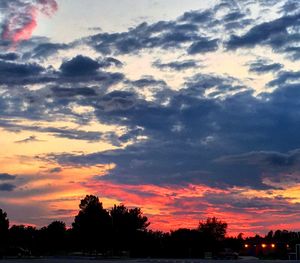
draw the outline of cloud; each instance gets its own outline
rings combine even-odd
[[[101,140],[103,135],[101,132],[85,131],[76,129],[72,129],[65,127],[59,127],[61,128],[53,127],[44,127],[32,125],[25,125],[14,123],[7,121],[2,121],[4,122],[0,123],[0,127],[1,127],[9,131],[15,132],[24,131],[24,130],[45,133],[47,133],[59,138],[66,138],[74,140],[78,140],[97,141]],[[30,137],[20,141],[17,141],[17,143],[25,143],[35,141],[37,141],[36,136],[30,136]]]
[[[38,140],[36,136],[29,136],[29,137],[22,140],[17,141],[14,143],[20,143],[18,144],[23,143],[37,142],[41,140]]]
[[[85,75],[92,74],[96,74],[97,70],[100,68],[100,64],[96,61],[88,57],[82,56],[83,55],[78,55],[70,60],[62,63],[61,67],[60,65],[60,70],[63,75],[72,76]]]
[[[213,25],[218,22],[217,21],[214,16],[214,12],[211,10],[203,10],[205,11],[199,10],[201,11],[192,11],[184,13],[179,19],[180,22],[186,22],[194,24],[200,24],[204,26],[209,26]]]
[[[56,167],[51,169],[48,171],[51,173],[60,173],[63,169],[60,167]]]
[[[296,85],[299,83],[300,77],[300,71],[281,71],[283,72],[279,72],[279,74],[271,81],[267,84],[267,86],[272,87],[276,87],[287,86],[288,84],[295,83]]]
[[[300,18],[300,14],[296,14],[292,15],[285,15],[281,17],[271,21],[262,23],[252,27],[249,31],[244,34],[240,36],[236,35],[232,35],[226,45],[229,50],[234,50],[240,48],[249,48],[254,47],[257,45],[262,45],[271,46],[274,50],[279,51],[283,51],[285,48],[297,43],[298,39],[299,39],[297,33],[293,31],[291,33],[288,29],[292,27],[295,29],[297,28]]]
[[[14,62],[0,61],[0,73],[3,77],[1,79],[5,76],[6,78],[13,77],[26,77],[34,75],[37,75],[44,70],[43,67],[42,67],[35,63],[18,63]]]
[[[154,66],[160,69],[168,69],[172,70],[179,71],[190,69],[197,69],[200,67],[202,67],[197,63],[199,62],[191,59],[190,60],[176,61],[165,63],[164,63],[160,60],[155,60],[157,61],[153,62],[153,66]]]
[[[116,163],[116,168],[100,180],[109,180],[120,183],[138,183],[183,185],[192,182],[227,188],[235,186],[242,186],[265,189],[274,187],[265,183],[266,173],[277,179],[279,173],[289,172],[290,167],[282,165],[254,165],[242,161],[235,163],[215,161],[234,156],[246,156],[254,163],[262,153],[274,154],[273,158],[289,154],[293,150],[300,148],[296,118],[299,106],[297,101],[300,72],[280,71],[282,66],[278,63],[258,59],[250,64],[250,70],[257,73],[278,72],[275,78],[269,85],[275,91],[257,95],[239,79],[225,75],[199,73],[192,76],[186,76],[180,89],[169,88],[166,80],[147,75],[138,76],[135,80],[131,80],[121,73],[107,71],[111,68],[125,71],[117,55],[126,54],[135,54],[145,50],[163,49],[165,51],[182,49],[185,60],[167,62],[155,61],[154,65],[159,68],[179,71],[197,66],[191,55],[218,50],[225,38],[221,38],[219,30],[224,27],[213,9],[204,11],[191,11],[174,20],[157,22],[152,24],[143,23],[124,32],[116,33],[102,33],[82,39],[81,45],[88,45],[103,54],[100,58],[78,55],[70,59],[62,61],[59,69],[45,68],[33,62],[29,63],[22,62],[23,57],[16,61],[0,61],[0,71],[7,76],[0,78],[3,91],[0,101],[1,127],[11,131],[25,130],[46,133],[56,137],[94,142],[102,140],[123,148],[77,156],[72,154],[54,155],[49,156],[61,164],[91,165],[96,164]],[[254,45],[275,45],[273,40],[283,33],[288,34],[287,30],[293,23],[294,14],[267,22],[256,21],[257,25],[231,36],[228,44],[230,48],[242,48]],[[85,123],[97,119],[100,123],[122,127],[123,135],[114,132],[86,131],[79,128],[57,127],[41,127],[37,125],[22,125],[16,122],[6,122],[2,120],[17,119],[55,121],[62,116],[69,120],[74,118],[77,123]],[[37,59],[53,55],[58,49],[66,47],[59,44],[47,45],[38,41]],[[244,19],[243,11],[231,10],[228,14],[221,14],[228,23]],[[74,111],[74,107],[88,107],[91,112],[79,114]],[[267,29],[271,29],[265,35],[261,33]],[[30,84],[35,84],[34,89],[29,88]],[[51,52],[47,54],[48,47]]]
[[[62,98],[64,97],[83,96],[96,96],[96,92],[95,89],[86,87],[76,87],[72,88],[60,87],[56,87],[56,86],[50,88],[54,95],[55,96]]]
[[[9,192],[13,191],[16,187],[15,185],[7,183],[4,183],[0,184],[0,193],[1,191],[4,192]]]
[[[272,72],[274,73],[282,69],[283,67],[283,65],[279,63],[273,63],[269,61],[263,59],[259,59],[256,61],[252,61],[254,62],[249,63],[249,71],[252,72],[259,74],[263,74]]]
[[[117,59],[112,57],[107,57],[105,58],[100,61],[99,61],[101,69],[102,68],[106,68],[114,66],[119,68],[123,66],[123,63]]]
[[[229,77],[214,75],[198,74],[186,81],[185,88],[177,91],[168,91],[168,103],[164,104],[158,99],[165,90],[158,90],[154,100],[149,101],[139,97],[134,90],[129,92],[121,91],[110,92],[98,98],[96,104],[90,101],[89,105],[95,109],[95,113],[100,122],[115,125],[128,127],[129,131],[135,128],[139,128],[138,137],[144,138],[125,148],[77,156],[72,154],[54,155],[50,157],[62,165],[69,164],[94,165],[98,164],[115,163],[117,167],[99,180],[109,180],[117,183],[132,184],[182,185],[190,183],[199,183],[211,186],[225,188],[237,186],[258,189],[272,189],[275,185],[268,184],[265,179],[270,177],[275,179],[284,174],[289,173],[297,168],[295,158],[300,143],[298,135],[299,126],[295,118],[299,109],[299,84],[281,86],[271,93],[255,96],[253,92],[240,84],[239,80]],[[236,156],[237,161],[230,163],[230,156]]]
[[[299,11],[300,7],[300,5],[298,1],[296,0],[289,0],[285,2],[282,7],[281,11],[285,14],[290,14],[297,13]]]
[[[4,53],[0,54],[0,59],[2,60],[13,61],[18,59],[19,57],[20,56],[16,53],[12,52],[8,53]]]
[[[11,175],[6,173],[0,173],[0,181],[13,180],[17,177],[15,175]]]
[[[265,217],[288,217],[292,215],[294,217],[299,217],[300,213],[298,212],[300,207],[300,203],[294,201],[293,199],[280,196],[268,197],[260,197],[246,196],[237,191],[232,190],[229,192],[225,192],[221,194],[217,194],[213,192],[206,192],[202,197],[194,198],[193,197],[187,198],[180,198],[176,201],[174,205],[181,209],[185,207],[192,207],[195,209],[198,207],[205,207],[210,205],[215,207],[219,207],[223,214],[230,213],[257,215],[260,222]]]
[[[30,52],[25,54],[25,56],[28,56],[32,58],[39,58],[44,59],[57,53],[58,51],[65,50],[71,47],[72,45],[63,44],[55,43],[41,43],[34,47]]]
[[[16,43],[20,41],[29,39],[37,25],[37,14],[41,13],[50,17],[57,11],[58,7],[56,0],[31,0],[27,1],[23,0],[3,0],[0,5],[0,7],[4,16],[1,22],[1,36],[2,40],[8,40],[14,43]]]
[[[218,48],[218,40],[216,39],[212,39],[212,40],[205,38],[202,39],[195,42],[189,47],[188,52],[191,55],[200,53],[204,53],[216,51]]]
[[[144,77],[138,80],[130,82],[135,86],[141,88],[152,86],[158,86],[162,87],[166,86],[166,82],[161,80],[157,80],[155,79],[151,76],[144,76]]]
[[[104,71],[104,69],[113,66],[120,67],[122,63],[112,58],[105,58],[98,61],[81,55],[79,55],[68,61],[63,61],[59,71],[50,66],[45,68],[36,62],[27,63],[20,61],[12,61],[0,60],[0,84],[6,85],[3,88],[9,87],[39,84],[45,85],[50,84],[62,85],[68,83],[72,83],[78,85],[83,82],[86,85],[96,82],[103,87],[108,87],[121,81],[124,79],[124,74],[117,72],[112,72]],[[28,58],[23,59],[27,60]]]
[[[166,50],[177,48],[182,48],[184,44],[193,44],[193,48],[191,48],[191,52],[195,52],[195,53],[212,51],[217,49],[217,39],[212,39],[199,33],[199,25],[200,21],[208,19],[200,25],[202,26],[212,24],[210,19],[211,19],[212,14],[209,16],[205,15],[201,12],[195,12],[191,13],[188,13],[174,21],[162,21],[152,24],[143,23],[135,27],[130,29],[126,32],[109,34],[110,33],[102,33],[89,37],[85,41],[97,51],[105,55],[112,54],[123,54],[138,53],[145,49],[160,48]]]

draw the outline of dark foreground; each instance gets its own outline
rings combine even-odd
[[[44,258],[42,259],[6,259],[0,260],[1,263],[27,263],[31,262],[36,263],[93,263],[91,262],[100,263],[223,263],[221,262],[228,263],[270,263],[274,262],[283,263],[290,263],[294,261],[286,260],[259,260],[254,258],[234,260],[218,260],[184,259],[143,259],[121,260],[105,260],[103,259],[99,260],[91,258],[52,258]]]

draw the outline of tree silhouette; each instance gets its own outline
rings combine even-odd
[[[112,219],[113,231],[113,240],[114,249],[121,250],[129,250],[133,247],[137,240],[139,232],[145,231],[150,224],[147,217],[143,215],[141,209],[139,208],[128,209],[125,205],[121,204],[120,205],[116,205],[110,210],[110,214]]]
[[[199,235],[200,236],[198,231],[194,229],[194,230],[184,228],[180,228],[180,229],[173,231],[171,231],[170,239],[171,245],[171,256],[173,256],[181,258],[185,258],[199,256],[200,251],[201,247],[201,243],[199,239]]]
[[[202,222],[199,222],[198,231],[208,237],[209,237],[214,240],[219,241],[224,239],[227,231],[227,223],[224,222],[219,220],[215,217],[211,217],[213,218],[207,218],[207,220]]]
[[[31,251],[35,249],[35,239],[37,235],[37,229],[33,227],[29,226],[19,225],[13,225],[9,230],[9,232],[10,246],[15,247],[23,247],[21,248],[27,249]]]
[[[207,218],[207,220],[205,221],[199,222],[198,230],[202,237],[200,238],[205,241],[204,248],[209,251],[212,251],[213,253],[217,253],[223,245],[221,243],[225,238],[227,230],[227,223],[224,222],[219,220],[215,217],[211,217],[213,218]]]
[[[46,233],[48,249],[49,250],[53,253],[53,252],[57,252],[56,253],[63,250],[65,246],[66,236],[66,226],[64,222],[60,221],[52,221],[54,222],[50,223],[46,229]]]
[[[0,257],[4,252],[4,250],[8,243],[9,224],[9,220],[7,217],[7,213],[0,209]]]
[[[99,198],[93,195],[87,195],[81,202],[79,206],[80,210],[78,214],[75,218],[73,225],[72,223],[74,233],[81,247],[87,250],[93,250],[102,252],[106,250],[110,247],[110,235],[112,228],[112,221],[108,211],[104,209],[102,204],[99,200]]]

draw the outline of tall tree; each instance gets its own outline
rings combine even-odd
[[[120,250],[127,250],[131,248],[137,240],[138,234],[140,232],[146,231],[147,228],[150,224],[147,217],[143,215],[140,208],[136,208],[128,209],[125,205],[121,204],[120,205],[116,205],[110,210],[110,214],[112,219],[113,229],[113,241],[114,247]]]
[[[57,253],[62,251],[65,249],[66,245],[65,240],[66,242],[66,226],[64,222],[60,221],[52,221],[54,222],[50,223],[46,229],[46,234],[48,246],[48,249],[51,250],[52,253]]]
[[[3,251],[6,246],[8,243],[9,224],[9,219],[7,217],[7,213],[0,209],[0,256],[1,254],[1,250]]]
[[[227,223],[217,219],[216,217],[211,217],[213,218],[207,218],[207,220],[202,222],[199,222],[198,231],[208,237],[213,240],[219,241],[224,239],[226,235],[227,229]]]
[[[27,249],[31,251],[34,249],[34,241],[38,232],[37,229],[31,226],[18,225],[14,225],[9,229],[9,233],[10,245],[13,247],[21,247],[25,249]]]
[[[81,246],[85,248],[90,250],[105,251],[110,248],[110,244],[112,225],[112,221],[109,212],[105,209],[97,196],[91,195],[87,195],[81,202],[79,206],[80,210],[74,221],[73,226],[74,233],[78,239]]]

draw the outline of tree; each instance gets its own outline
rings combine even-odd
[[[81,202],[79,206],[80,210],[78,214],[75,218],[74,223],[72,224],[74,232],[81,246],[87,249],[91,250],[104,251],[108,248],[110,248],[110,237],[112,226],[112,221],[108,211],[104,209],[102,204],[99,200],[99,198],[93,195],[87,195]]]
[[[9,219],[7,217],[7,213],[0,209],[0,250],[2,250],[3,250],[8,243],[9,224]],[[0,252],[1,255],[1,251]]]
[[[196,229],[192,229],[181,228],[174,231],[171,231],[170,238],[172,250],[172,256],[183,258],[193,257],[198,256],[201,249],[201,247],[199,247],[200,241],[199,237],[199,233]]]
[[[143,215],[141,209],[139,208],[128,209],[125,205],[121,204],[120,205],[116,205],[110,210],[110,214],[112,219],[113,229],[113,241],[114,247],[120,250],[126,250],[131,248],[137,240],[138,234],[140,232],[144,232],[150,224],[147,217]]]
[[[224,241],[227,229],[227,223],[223,222],[214,217],[211,218],[207,218],[207,220],[202,222],[199,222],[198,230],[201,236],[201,239],[206,241],[203,244],[203,246],[206,251],[210,251],[214,254],[219,252],[223,246],[221,241]]]
[[[66,246],[65,242],[66,238],[66,225],[64,222],[60,221],[52,221],[54,222],[50,223],[46,229],[46,234],[48,246],[48,249],[52,251],[50,252],[56,252],[63,251]]]
[[[199,222],[198,231],[211,239],[217,241],[223,240],[225,238],[227,230],[227,223],[224,222],[219,220],[215,217],[211,217],[213,218],[207,218],[207,220],[203,222]]]

